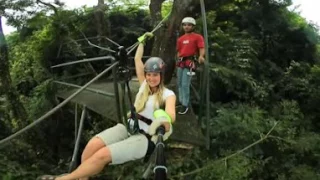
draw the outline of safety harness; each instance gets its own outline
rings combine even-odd
[[[195,74],[195,72],[194,72],[196,68],[197,64],[196,56],[194,55],[195,56],[191,56],[179,57],[178,59],[177,66],[183,68],[188,68],[189,70],[189,72],[187,72],[187,75],[192,76],[196,75]],[[189,64],[187,64],[187,60],[190,60]]]
[[[178,58],[178,62],[189,60],[196,61],[196,56],[187,56],[185,57],[180,57]]]
[[[140,120],[144,122],[148,125],[150,126],[151,125],[153,121],[137,113],[133,101],[131,91],[129,84],[129,81],[132,79],[130,71],[127,61],[127,53],[125,49],[126,48],[120,47],[118,52],[119,64],[117,72],[118,77],[117,75],[118,80],[121,84],[122,90],[123,96],[122,94],[123,100],[123,106],[122,108],[124,112],[125,110],[124,101],[124,97],[126,89],[127,87],[127,92],[129,101],[130,109],[130,115],[128,120],[126,123],[127,130],[131,135],[140,134],[138,133],[145,135],[148,140],[148,149],[143,161],[148,162],[151,156],[154,151],[156,146],[155,145],[151,140],[151,135],[150,135],[144,131],[145,130],[140,129],[138,121]],[[126,114],[123,115],[125,119],[127,118]]]
[[[127,61],[128,58],[126,49],[122,46],[120,46],[117,55],[119,59],[119,64],[117,72],[117,78],[118,82],[120,82],[122,89],[122,98],[123,112],[125,112],[125,105],[124,100],[126,89],[127,87],[127,92],[129,101],[131,118],[134,121],[131,123],[126,123],[128,132],[132,135],[139,133],[140,128],[139,127],[136,109],[133,103],[131,91],[129,84],[129,81],[132,79],[131,74]],[[127,119],[126,114],[124,114],[124,118]]]

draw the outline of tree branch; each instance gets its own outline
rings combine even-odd
[[[211,163],[210,163],[203,167],[187,173],[180,175],[172,176],[172,178],[175,178],[182,177],[198,173],[210,167],[215,163],[219,161],[226,161],[231,158],[239,154],[244,152],[245,151],[258,144],[264,141],[271,136],[270,135],[270,134],[278,124],[278,122],[276,122],[273,127],[269,130],[267,134],[262,137],[257,141],[234,153],[226,157],[218,159]]]
[[[37,3],[40,3],[51,8],[54,12],[56,15],[58,12],[57,8],[53,5],[49,3],[44,2],[40,0],[36,0]]]

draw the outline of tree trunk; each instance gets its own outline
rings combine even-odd
[[[149,7],[151,16],[151,18],[153,26],[156,26],[158,22],[162,20],[161,12],[162,8],[162,3],[165,1],[163,0],[151,0]]]
[[[107,5],[104,2],[104,0],[98,0],[98,4],[95,8],[95,12],[94,13],[96,24],[98,40],[98,45],[101,46],[105,46],[105,39],[101,37],[105,36],[108,36],[109,33],[108,28],[109,22],[108,24],[104,18],[104,13],[107,9]],[[101,50],[100,51],[101,53]]]
[[[163,25],[166,26],[161,28],[155,33],[154,32],[155,38],[151,55],[153,56],[157,56],[161,57],[165,61],[167,65],[165,77],[165,84],[167,84],[171,81],[172,77],[175,67],[176,45],[176,41],[178,37],[176,32],[179,32],[181,21],[186,15],[187,13],[192,11],[199,2],[198,0],[174,0],[172,10],[167,22]],[[161,6],[164,0],[152,0],[149,7],[153,24],[156,24],[162,19],[161,14]]]
[[[11,111],[14,119],[21,120],[17,122],[26,122],[25,119],[27,118],[27,114],[25,109],[20,101],[19,96],[16,91],[12,84],[9,68],[9,64],[8,49],[2,27],[2,17],[0,14],[0,80],[1,86],[4,91],[5,96],[9,103]]]

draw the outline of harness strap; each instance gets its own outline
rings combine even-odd
[[[132,132],[130,133],[135,134],[139,131],[140,127],[139,129],[138,119],[137,117],[138,113],[136,113],[136,110],[133,103],[132,99],[131,92],[129,84],[129,81],[126,81],[126,83],[128,90],[128,95],[130,106],[131,114],[130,112],[131,116],[131,117],[134,121],[133,129],[131,129]]]
[[[135,118],[137,118],[137,119],[142,121],[146,123],[147,125],[151,125],[152,124],[152,120],[141,115],[137,113],[135,114]],[[130,118],[132,118],[132,114],[131,113]]]
[[[151,135],[150,135],[144,131],[143,130],[139,130],[140,133],[144,135],[145,135],[148,140],[148,146],[146,154],[143,161],[146,163],[147,162],[148,162],[156,147],[155,146],[154,142],[152,141],[151,140]]]
[[[194,56],[186,56],[184,57],[179,57],[179,61],[191,60],[195,61],[193,60],[196,60],[196,57]]]

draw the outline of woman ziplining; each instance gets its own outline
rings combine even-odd
[[[32,128],[41,122],[42,122],[48,117],[68,103],[73,98],[88,87],[88,86],[108,72],[119,64],[119,62],[114,62],[113,64],[98,75],[91,80],[70,96],[61,103],[33,122],[26,127],[10,136],[4,139],[0,140],[0,148],[5,147],[3,146],[13,139],[19,136]],[[148,142],[153,142],[156,140],[155,131],[156,133],[156,128],[150,128],[153,126],[158,127],[161,123],[160,119],[164,118],[155,118],[156,116],[152,119],[151,117],[152,122],[151,126],[148,127],[149,131],[149,135]],[[164,109],[165,114],[161,114],[164,111],[156,111],[155,115],[158,115],[159,112],[160,116],[166,116],[165,121],[171,118],[170,114],[166,113],[168,108]],[[67,174],[59,177],[57,176],[44,176],[41,178],[48,179],[62,179],[67,177],[71,174]],[[127,55],[134,50],[137,46],[141,47],[141,43],[136,43],[128,48],[126,49]],[[170,14],[170,12],[156,27],[152,32],[160,28],[163,22],[167,19]],[[164,139],[167,139],[170,135],[172,131],[172,127],[169,122],[170,129],[165,134]],[[149,87],[149,92],[154,92],[150,90],[150,85],[151,81],[146,81],[145,84],[146,87]],[[162,88],[161,89],[160,85],[156,90],[159,94]],[[113,164],[112,159],[104,165]],[[117,52],[109,49],[105,49],[113,53]],[[170,103],[164,102],[163,104],[166,106]],[[172,122],[174,122],[176,117],[172,118]],[[146,135],[145,131],[141,131],[140,134],[144,133]],[[135,118],[133,116],[133,122],[136,122]],[[115,60],[112,56],[108,58]],[[167,169],[166,168],[159,166],[159,168]],[[142,84],[139,80],[141,89]],[[102,48],[104,47],[96,46],[95,47]],[[160,83],[162,83],[163,79],[162,77]],[[137,134],[132,134],[129,136],[133,136]],[[146,33],[146,37],[150,37]],[[87,177],[79,179],[85,179],[89,177]],[[159,121],[152,121],[156,119]],[[143,78],[148,79],[146,76]],[[174,102],[169,104],[175,104]],[[159,136],[160,139],[163,136]],[[203,5],[204,3],[200,0]],[[173,93],[174,97],[175,99],[175,95]],[[150,141],[150,136],[152,137]],[[150,149],[148,146],[148,151]],[[144,156],[148,155],[146,153]],[[72,175],[75,171],[71,173]],[[106,148],[109,145],[107,144]],[[136,53],[137,55],[138,49]],[[141,123],[139,120],[139,124]],[[128,139],[130,138],[128,135]],[[93,44],[88,43],[91,45]],[[143,46],[142,49],[143,52]],[[163,72],[162,75],[163,77]],[[148,99],[149,101],[149,96]],[[176,108],[171,108],[174,109]],[[113,157],[108,157],[111,158]],[[89,176],[91,175],[86,175]]]
[[[143,158],[150,155],[154,150],[157,139],[156,130],[162,126],[166,129],[162,140],[167,140],[172,133],[172,123],[174,123],[176,114],[175,109],[176,97],[173,91],[168,89],[164,85],[164,77],[165,63],[160,57],[151,57],[143,64],[142,59],[144,48],[144,42],[154,34],[148,32],[139,38],[139,44],[135,56],[135,61],[136,73],[139,81],[140,87],[135,100],[134,105],[136,113],[131,111],[128,121],[129,126],[119,124],[103,131],[93,137],[86,146],[82,154],[80,166],[71,173],[58,176],[50,175],[45,175],[38,178],[38,180],[71,180],[75,179],[86,180],[90,177],[101,172],[106,165],[115,165]],[[138,127],[133,125],[137,121]],[[137,132],[135,128],[139,128]]]

